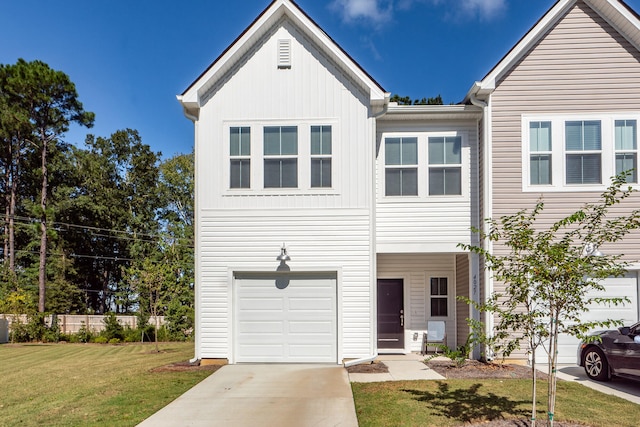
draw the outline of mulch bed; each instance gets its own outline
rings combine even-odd
[[[468,360],[461,366],[457,366],[454,362],[447,360],[431,360],[426,362],[427,366],[446,378],[457,379],[503,379],[507,378],[516,379],[527,379],[531,378],[531,368],[527,366],[504,363],[485,363],[475,360]],[[538,379],[546,380],[548,376],[538,370],[537,375]]]
[[[372,362],[364,364],[360,364],[352,366],[346,368],[349,373],[388,373],[388,368],[383,362],[377,361]]]

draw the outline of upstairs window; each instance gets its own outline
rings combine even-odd
[[[408,137],[406,138],[385,138],[385,194],[388,196],[418,196],[418,170],[417,137]]]
[[[235,189],[246,188],[250,188],[251,142],[249,127],[230,127],[230,188]]]
[[[332,130],[331,126],[311,126],[311,188],[330,188],[332,185]]]
[[[602,148],[602,140],[601,123],[598,119],[588,121],[566,121],[565,126],[566,172],[566,184],[600,184],[602,181],[602,156],[601,152]]]
[[[619,174],[625,171],[631,171],[630,175],[625,179],[630,183],[638,183],[637,162],[638,151],[637,148],[637,120],[615,120],[615,152],[616,174]]]
[[[552,184],[552,141],[551,122],[547,121],[536,121],[530,123],[529,130],[530,156],[529,160],[530,164],[530,179],[531,185],[548,185]]]
[[[430,137],[428,140],[429,162],[429,195],[462,195],[462,160],[461,147],[462,149],[461,137],[455,136],[453,137]]]
[[[523,177],[522,188],[524,192],[555,191],[563,192],[576,191],[602,191],[609,182],[609,178],[626,171],[630,171],[626,179],[630,184],[638,184],[638,124],[640,114],[624,112],[606,113],[523,115],[521,128],[523,141],[522,159]]]
[[[298,188],[298,130],[297,126],[270,126],[264,128],[264,145],[263,149],[264,157],[264,188]]]

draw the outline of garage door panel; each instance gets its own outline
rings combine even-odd
[[[242,299],[242,309],[249,311],[282,311],[284,301],[280,298],[256,297],[249,298],[244,296]]]
[[[323,357],[333,357],[333,347],[328,345],[290,345],[289,348],[290,353],[289,355],[293,357],[300,358],[304,357],[309,360],[316,359],[320,355]]]
[[[270,322],[264,321],[258,321],[252,322],[248,321],[244,321],[239,324],[238,332],[241,334],[250,334],[248,335],[263,334],[275,333],[282,334],[284,331],[284,323],[281,321],[274,321]]]
[[[313,362],[337,362],[337,291],[335,274],[322,277],[315,275],[293,274],[284,276],[265,273],[264,274],[236,275],[234,292],[236,324],[236,362],[243,362],[306,363]]]
[[[274,361],[278,360],[282,358],[284,354],[284,345],[268,345],[243,345],[239,347],[239,357],[241,354],[245,362],[260,362],[263,360],[256,358],[253,356],[259,352],[264,359],[264,361]]]
[[[289,298],[289,310],[301,310],[307,312],[324,312],[330,315],[334,312],[335,300],[331,298],[317,298],[310,297],[306,298]]]
[[[333,322],[302,321],[290,321],[289,324],[289,333],[294,334],[305,334],[324,335],[328,336],[333,335],[334,331],[333,332],[334,326]]]

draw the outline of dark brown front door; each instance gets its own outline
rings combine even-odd
[[[377,327],[378,331],[377,342],[378,349],[404,349],[404,318],[403,295],[403,279],[379,279],[377,282]]]

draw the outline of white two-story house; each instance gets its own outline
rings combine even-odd
[[[463,344],[470,332],[466,319],[476,315],[457,295],[479,301],[497,285],[481,269],[480,260],[457,245],[479,243],[470,228],[481,225],[481,218],[511,211],[510,198],[529,202],[538,198],[541,188],[523,178],[534,154],[526,141],[530,124],[571,119],[553,96],[556,89],[539,84],[551,93],[537,93],[533,83],[511,86],[514,71],[547,39],[563,38],[552,31],[575,8],[599,12],[622,3],[617,0],[589,1],[561,0],[537,26],[513,50],[484,80],[475,84],[463,104],[443,106],[400,106],[389,102],[389,94],[291,0],[274,0],[179,98],[186,116],[195,124],[196,194],[196,359],[221,359],[231,363],[254,362],[312,362],[341,363],[347,360],[366,360],[385,352],[418,352],[429,321],[444,321],[448,346]],[[513,89],[531,98],[524,109],[513,107]],[[624,29],[640,39],[637,15],[621,17],[632,24]],[[552,197],[567,198],[559,181],[550,191]],[[600,105],[588,114],[609,114],[612,107]],[[632,102],[623,109],[640,114],[640,107]],[[631,55],[639,55],[635,44],[630,43]],[[640,87],[640,76],[634,76],[634,89]],[[639,74],[638,62],[628,65]],[[566,105],[579,105],[577,97]],[[637,273],[635,304],[637,320]],[[593,82],[586,76],[583,85]]]

